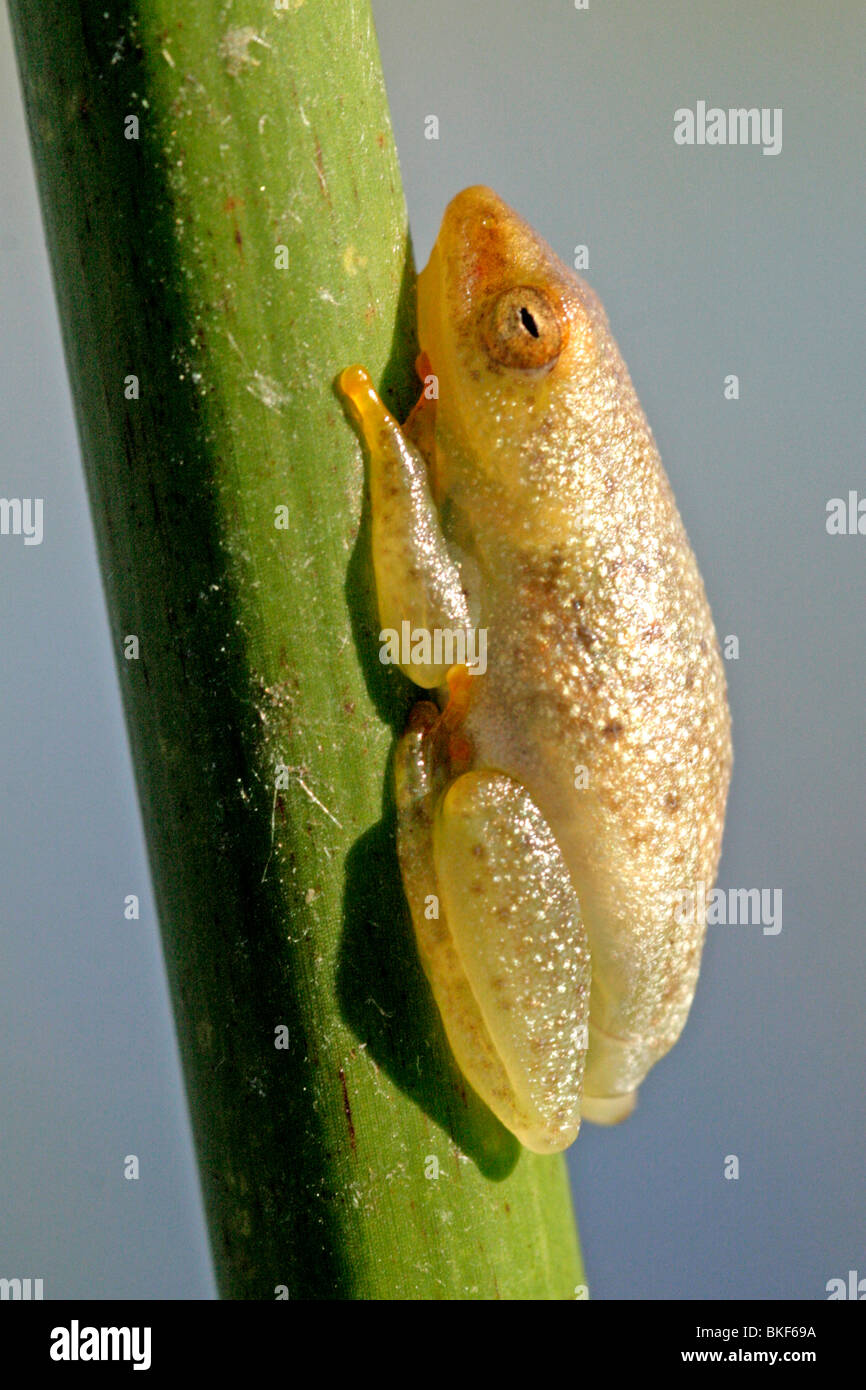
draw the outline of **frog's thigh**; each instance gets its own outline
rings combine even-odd
[[[589,951],[576,893],[551,830],[524,788],[502,773],[475,770],[458,778],[438,801],[427,835],[432,844],[431,892],[437,893],[439,921],[416,923],[419,945],[453,1052],[464,1074],[488,1105],[525,1146],[541,1153],[566,1148],[578,1134],[591,972]],[[418,865],[404,832],[401,854],[408,891]]]
[[[434,870],[432,829],[435,799],[434,783],[440,780],[433,767],[430,734],[439,719],[439,711],[433,703],[422,702],[413,707],[408,727],[398,745],[395,763],[397,815],[397,846],[404,886],[410,909],[420,958],[430,984],[452,1048],[462,1070],[486,1103],[500,1116],[514,1108],[512,1087],[473,995],[453,942],[443,908]],[[454,1037],[460,1036],[460,1056]],[[471,1065],[460,1060],[471,1056]]]

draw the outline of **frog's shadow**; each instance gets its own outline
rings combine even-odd
[[[338,955],[337,998],[343,1019],[366,1048],[368,1057],[443,1130],[488,1178],[503,1179],[514,1169],[521,1147],[466,1082],[454,1060],[417,953],[396,852],[396,811],[393,788],[394,746],[385,772],[381,820],[355,842],[346,859],[342,934]],[[371,526],[369,492],[365,485],[361,523],[348,567],[344,592],[355,644],[370,699],[398,738],[418,692],[398,670],[379,661],[379,624],[371,559]],[[383,378],[383,391],[389,395],[397,418],[404,418],[409,405],[394,399],[394,379],[404,380],[405,347],[393,351]],[[404,270],[401,304],[404,311],[414,300],[414,272],[410,257]]]

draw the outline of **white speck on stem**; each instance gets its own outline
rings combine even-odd
[[[268,49],[272,47],[250,25],[244,27],[229,29],[220,41],[219,52],[229,76],[237,77],[247,68],[260,66],[259,61],[249,53],[249,46],[254,43]]]
[[[279,412],[281,407],[290,403],[292,398],[291,393],[283,390],[277,382],[257,371],[253,375],[252,379],[245,388],[268,408]]]
[[[304,780],[301,769],[297,767],[286,767],[285,771],[292,775],[306,795],[318,806],[339,829],[343,829],[342,824],[315,794]],[[275,787],[272,805],[271,824],[271,841],[269,855],[263,873],[261,882],[265,881],[273,854],[275,839],[275,819],[278,793],[279,789]],[[325,857],[330,857],[328,848],[324,847]]]
[[[342,824],[332,813],[319,799],[304,781],[299,769],[293,768],[286,769],[295,775],[296,779],[303,790],[309,797],[329,818],[338,828],[343,829]]]
[[[266,878],[270,863],[273,855],[275,828],[275,818],[278,790],[275,786],[272,806],[271,825],[270,848],[268,858],[262,876],[261,882],[264,883]]]

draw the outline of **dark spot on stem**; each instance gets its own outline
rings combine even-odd
[[[356,1146],[355,1139],[355,1133],[344,1070],[340,1067],[339,1072],[343,1095],[344,1109],[347,1119],[351,1149],[355,1151]]]

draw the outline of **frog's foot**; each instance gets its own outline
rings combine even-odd
[[[590,954],[578,899],[557,842],[525,788],[508,776],[490,769],[472,769],[452,778],[442,759],[444,715],[426,702],[415,707],[397,753],[398,853],[420,954],[457,1063],[478,1094],[525,1146],[537,1152],[556,1152],[570,1145],[579,1129],[590,993]]]
[[[585,1070],[582,1115],[598,1125],[615,1125],[626,1119],[633,1111],[637,1101],[638,1087],[652,1065],[667,1049],[658,1039],[633,1034],[612,1032],[600,1026],[597,1015],[593,1015],[589,1025],[589,1050]]]
[[[584,1092],[581,1115],[592,1123],[608,1126],[618,1124],[630,1116],[635,1108],[638,1092],[635,1090],[626,1094],[607,1097],[590,1096]]]
[[[452,558],[441,526],[428,464],[420,448],[402,429],[375,391],[370,376],[362,366],[347,367],[338,378],[338,388],[349,404],[369,454],[372,550],[381,629],[396,636],[407,630],[410,638],[408,653],[400,642],[400,667],[415,684],[429,690],[443,685],[450,663],[445,656],[452,645],[443,646],[446,636],[468,640],[472,626],[459,567]],[[419,433],[432,449],[432,437],[418,426]]]

